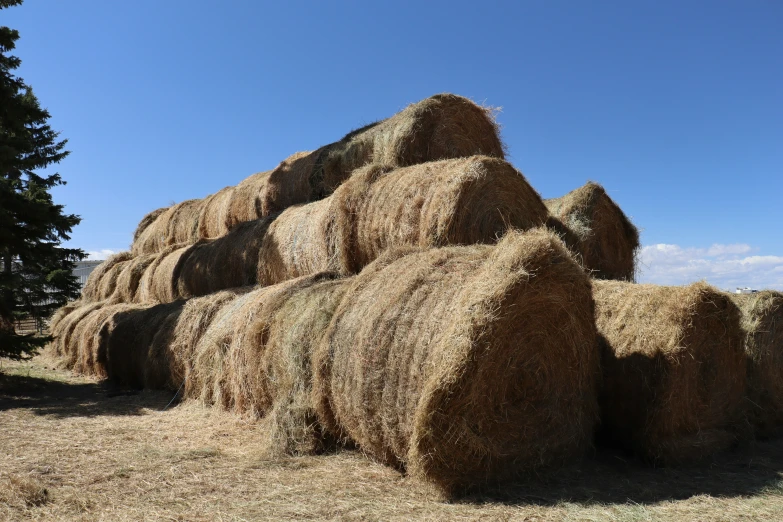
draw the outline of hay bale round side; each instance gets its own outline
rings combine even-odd
[[[171,207],[161,207],[163,208],[156,209],[150,212],[143,217],[137,226],[134,232],[133,238],[133,242],[136,243],[149,226],[157,220],[160,215],[167,211]]]
[[[735,442],[744,429],[745,364],[739,311],[727,296],[703,283],[680,287],[670,287],[595,280],[593,284],[596,304],[596,318],[602,350],[603,388],[600,396],[602,419],[602,438],[610,443],[634,450],[645,459],[666,464],[692,461],[725,449]]]
[[[321,201],[290,207],[277,216],[270,225],[265,235],[258,255],[256,280],[259,285],[272,285],[303,276],[331,270],[340,271],[345,263],[342,259],[344,254],[341,243],[344,233],[335,227],[339,217],[340,208],[335,208],[338,201],[331,196]]]
[[[134,258],[130,258],[130,259],[116,263],[104,273],[101,279],[96,292],[95,299],[97,301],[107,301],[111,299],[115,293],[117,288],[118,282],[122,273],[134,262]]]
[[[85,284],[82,290],[81,298],[85,301],[94,301],[99,299],[99,293],[102,280],[107,273],[111,271],[116,264],[130,260],[132,257],[132,252],[124,251],[110,256],[103,262],[93,269],[89,275]]]
[[[236,187],[230,186],[224,188],[216,193],[211,195],[204,200],[198,219],[198,228],[197,237],[200,239],[208,239],[220,237],[224,235],[228,232],[229,228],[228,220],[230,208],[230,203]]]
[[[155,255],[151,262],[147,265],[139,282],[135,297],[135,302],[141,304],[153,304],[172,301],[173,299],[161,300],[161,296],[175,296],[177,291],[173,277],[174,271],[179,261],[189,245],[170,245]]]
[[[64,319],[72,312],[84,304],[82,301],[73,301],[67,303],[55,311],[49,320],[49,332],[53,339],[50,345],[56,350],[56,346],[57,339],[60,335],[63,325]]]
[[[545,202],[551,213],[557,218],[572,232],[573,236],[563,238],[567,241],[572,238],[569,247],[580,254],[583,265],[595,278],[633,281],[635,276],[635,262],[636,254],[640,246],[638,230],[599,184],[588,182],[587,184],[559,198],[549,199]]]
[[[423,248],[496,242],[509,228],[524,230],[544,225],[549,213],[538,193],[531,187],[522,174],[504,160],[485,156],[473,156],[466,158],[441,160],[393,170],[373,166],[358,171],[333,194],[340,208],[337,229],[349,235],[342,242],[350,250],[345,255],[347,273],[357,272],[389,248],[410,245]]]
[[[754,294],[729,294],[742,313],[741,323],[745,336],[745,351],[747,363],[747,378],[748,416],[759,438],[769,438],[783,434],[783,293],[774,291],[764,291]]]
[[[291,206],[309,201],[310,197],[309,179],[319,155],[320,151],[308,151],[295,153],[284,160],[273,170],[256,174],[245,179],[237,186],[229,204],[229,208],[227,224],[230,229],[240,223],[271,215],[281,211]]]
[[[78,338],[74,334],[77,327],[90,313],[101,308],[105,304],[101,302],[90,302],[88,303],[80,303],[80,306],[64,317],[58,326],[59,334],[55,337],[54,342],[55,354],[61,356],[65,367],[72,368],[77,361],[78,353]]]
[[[382,258],[353,279],[314,358],[315,373],[313,391],[319,419],[330,432],[354,440],[365,452],[382,461],[407,468],[408,472],[432,483],[447,495],[573,457],[589,447],[597,418],[596,389],[598,358],[591,292],[588,276],[575,264],[559,239],[549,232],[539,229],[524,234],[511,231],[495,247],[480,245],[434,249],[408,255],[390,262]]]
[[[171,367],[170,352],[165,349],[155,349],[156,346],[167,347],[174,324],[184,305],[184,301],[178,301],[169,303],[118,311],[103,321],[96,342],[105,353],[107,377],[119,383],[138,388],[163,388],[176,389],[176,385],[167,378],[167,369]]]
[[[350,133],[341,140],[324,148],[310,177],[311,200],[319,199],[331,193],[356,169],[371,163],[398,166],[408,166],[443,159],[483,155],[504,158],[504,147],[499,137],[498,127],[490,109],[479,106],[466,98],[451,94],[439,94],[408,106],[404,110],[385,120],[367,126]]]
[[[198,238],[199,217],[203,208],[205,203],[205,199],[190,199],[172,206],[171,221],[170,219],[166,233],[165,246],[176,244],[191,244],[196,242]]]
[[[243,223],[235,227],[225,236],[212,240],[203,240],[189,248],[187,254],[182,256],[179,264],[171,270],[168,276],[176,287],[176,295],[186,298],[205,295],[225,289],[256,284],[259,259],[259,251],[268,229],[275,219],[273,216]]]
[[[113,315],[125,311],[137,309],[139,305],[125,304],[107,304],[93,310],[82,319],[74,328],[72,336],[73,349],[76,354],[72,370],[81,374],[103,378],[107,377],[106,363],[107,365],[106,346],[100,343],[100,332],[104,322]]]
[[[138,302],[138,290],[142,277],[147,269],[157,258],[157,254],[147,254],[135,257],[126,263],[117,277],[113,294],[109,298],[110,303],[133,303]]]
[[[167,208],[162,212],[147,226],[141,232],[138,237],[134,239],[131,250],[135,256],[146,254],[152,254],[157,253],[166,248],[168,244],[168,235],[173,215],[177,209],[175,205]]]
[[[314,455],[331,448],[336,440],[324,433],[318,420],[312,394],[313,369],[312,357],[315,350],[319,345],[335,311],[347,289],[350,279],[335,279],[333,274],[322,274],[308,280],[303,284],[292,286],[268,300],[262,320],[253,326],[257,334],[254,338],[258,340],[256,350],[259,370],[267,382],[271,404],[265,418],[265,439],[266,451],[272,455]]]

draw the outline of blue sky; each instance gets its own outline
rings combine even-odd
[[[68,141],[72,154],[57,168],[69,184],[55,192],[56,200],[83,218],[70,243],[91,252],[126,249],[138,220],[149,210],[185,199],[204,196],[274,165],[295,151],[314,149],[361,125],[391,115],[408,104],[439,92],[453,92],[502,109],[499,118],[510,158],[543,197],[556,197],[591,180],[601,183],[642,230],[642,281],[679,284],[704,278],[719,286],[783,287],[783,95],[783,3],[776,0],[471,2],[209,2],[205,1],[65,2],[27,0],[24,5],[2,11],[0,23],[21,31],[16,55],[23,60],[20,72],[52,114],[52,124]]]

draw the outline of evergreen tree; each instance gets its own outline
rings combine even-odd
[[[0,356],[20,359],[30,356],[51,339],[32,334],[20,335],[13,330],[14,321],[21,318],[44,319],[70,299],[78,297],[80,287],[72,273],[76,261],[85,258],[83,250],[62,248],[61,242],[68,239],[72,228],[81,221],[78,216],[63,213],[63,206],[54,204],[50,191],[54,186],[66,184],[58,174],[41,173],[42,169],[59,162],[69,154],[65,149],[66,140],[58,140],[59,133],[46,124],[51,115],[41,107],[31,88],[13,72],[20,66],[20,59],[10,55],[19,37],[18,31],[0,26]],[[0,0],[0,9],[21,4],[23,0]]]

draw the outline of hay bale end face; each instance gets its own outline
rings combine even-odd
[[[588,182],[587,184],[559,198],[544,200],[553,216],[559,220],[569,231],[563,238],[571,249],[581,257],[582,264],[595,278],[633,281],[635,276],[635,257],[640,245],[638,230],[599,184]]]
[[[597,417],[596,390],[598,359],[591,290],[588,278],[572,259],[557,237],[539,229],[527,233],[509,232],[496,247],[481,245],[443,248],[405,254],[393,251],[367,267],[350,285],[315,356],[314,398],[320,420],[331,433],[354,440],[365,452],[384,462],[404,467],[412,474],[428,481],[448,495],[578,455],[589,446]]]
[[[727,448],[745,433],[743,402],[746,379],[739,311],[726,295],[702,283],[681,287],[667,287],[595,280],[593,284],[596,307],[596,319],[602,351],[603,386],[600,396],[602,420],[602,438],[611,444],[634,450],[645,459],[666,464],[692,461]]]
[[[729,294],[742,313],[742,326],[745,336],[745,351],[747,359],[748,399],[748,416],[759,438],[767,438],[783,434],[783,293],[774,291],[764,291],[754,294]]]

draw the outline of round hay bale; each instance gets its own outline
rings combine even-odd
[[[103,306],[103,302],[91,303],[83,303],[69,314],[63,318],[58,326],[59,334],[55,338],[54,342],[56,354],[62,356],[64,366],[68,368],[72,368],[76,362],[78,355],[78,337],[73,334],[80,322],[84,320],[89,314]]]
[[[173,206],[169,206],[162,212],[147,226],[144,229],[134,241],[131,250],[135,256],[146,254],[150,254],[157,253],[166,248],[168,244],[168,235],[173,215],[177,209]]]
[[[82,299],[85,301],[94,301],[99,299],[99,292],[103,277],[117,264],[123,262],[130,260],[132,256],[131,252],[124,251],[110,256],[103,262],[94,268],[89,275],[85,284],[82,290]]]
[[[312,359],[313,353],[320,343],[335,311],[348,287],[349,279],[334,279],[334,274],[322,274],[312,278],[307,278],[302,284],[291,286],[269,299],[260,321],[253,325],[255,343],[248,347],[255,354],[259,370],[267,382],[271,405],[265,418],[265,439],[266,451],[272,455],[311,455],[321,453],[334,445],[335,440],[324,433],[317,418],[312,391],[313,369]]]
[[[158,217],[171,207],[163,207],[152,211],[145,215],[139,223],[135,231],[134,230],[133,242],[136,243],[145,231],[152,223],[156,221]]]
[[[98,286],[95,299],[99,301],[107,301],[111,299],[116,292],[118,281],[122,273],[134,262],[134,258],[131,257],[130,259],[113,264],[103,275]]]
[[[602,417],[602,437],[610,443],[634,450],[644,458],[665,464],[692,461],[725,449],[733,443],[744,426],[743,399],[745,389],[745,364],[739,311],[727,296],[703,283],[680,287],[671,287],[595,280],[593,284],[603,368],[603,387],[600,397]]]
[[[153,260],[147,265],[139,282],[134,301],[141,304],[152,304],[172,301],[173,299],[160,300],[160,296],[176,296],[176,288],[173,276],[177,263],[189,245],[178,244],[167,247],[159,253],[155,254]]]
[[[544,225],[549,213],[538,193],[531,187],[522,174],[504,160],[485,156],[473,157],[435,161],[389,171],[388,168],[370,167],[356,172],[334,195],[342,210],[337,228],[350,234],[342,242],[349,248],[347,272],[357,272],[389,248],[410,245],[424,248],[482,243],[494,243],[510,228],[524,230]]]
[[[356,169],[371,163],[402,167],[443,159],[483,155],[504,158],[504,147],[499,137],[499,131],[491,110],[477,105],[466,98],[451,94],[439,94],[408,106],[401,112],[383,121],[372,124],[350,133],[341,140],[322,149],[310,178],[311,200],[317,200],[331,193]]]
[[[590,283],[585,273],[574,263],[561,241],[548,231],[537,229],[526,233],[510,232],[495,246],[479,245],[433,249],[401,256],[393,251],[391,262],[382,257],[353,279],[314,357],[314,399],[320,421],[332,433],[353,439],[367,453],[384,462],[407,468],[410,474],[425,479],[449,495],[572,457],[589,448],[597,418],[596,389],[598,358]]]
[[[168,347],[173,326],[184,305],[184,300],[176,302],[116,311],[103,321],[96,342],[105,353],[106,361],[106,371],[109,378],[123,384],[138,388],[146,387],[155,389],[164,388],[177,388],[168,378],[168,370],[171,366],[170,353],[165,349],[156,349],[156,346]]]
[[[741,323],[745,336],[744,345],[747,363],[747,379],[748,415],[758,437],[763,439],[781,435],[783,431],[783,293],[769,290],[753,294],[729,294],[742,313]]]
[[[52,337],[52,346],[54,346],[58,337],[59,337],[63,324],[63,320],[72,312],[84,304],[82,301],[75,301],[67,303],[55,311],[49,320],[49,332]]]
[[[161,381],[165,380],[173,386],[179,386],[191,378],[194,362],[194,351],[200,340],[221,309],[235,300],[238,296],[248,292],[251,288],[247,287],[217,292],[204,297],[188,299],[184,304],[181,312],[177,317],[168,346],[155,345],[155,352],[165,349],[170,351],[169,365],[163,369],[168,373],[168,377],[157,379]],[[184,397],[192,388],[185,387]]]
[[[72,371],[86,375],[103,378],[107,377],[106,365],[107,361],[106,352],[106,346],[100,343],[100,331],[104,322],[113,315],[124,311],[137,309],[139,305],[123,304],[107,304],[93,310],[80,321],[73,330],[72,338],[73,348],[76,354]]]
[[[137,302],[137,293],[142,277],[147,269],[157,258],[157,254],[147,254],[135,257],[126,263],[117,277],[114,291],[109,300],[112,303],[133,303]]]
[[[260,253],[258,284],[273,284],[289,279],[322,271],[337,271],[345,274],[356,273],[386,250],[402,246],[435,247],[439,246],[495,242],[509,228],[527,229],[545,224],[548,212],[540,197],[520,173],[504,160],[482,156],[438,161],[396,169],[386,166],[370,166],[358,171],[331,196],[321,201],[287,209],[270,226]]]
[[[176,293],[172,294],[186,298],[205,295],[225,289],[256,284],[260,249],[268,228],[275,217],[269,217],[243,223],[237,226],[225,236],[212,240],[203,240],[189,248],[186,254],[181,256],[179,264],[171,269],[168,276],[176,287]]]
[[[190,244],[195,243],[198,239],[199,216],[205,203],[205,199],[190,199],[172,206],[171,218],[168,224],[166,235],[165,246],[176,244]]]
[[[587,184],[559,198],[549,199],[545,202],[551,213],[563,223],[573,234],[563,238],[567,241],[572,237],[569,247],[580,254],[583,265],[595,278],[633,281],[635,276],[635,257],[640,245],[638,230],[599,184],[588,182]]]
[[[298,152],[283,160],[274,170],[255,174],[245,179],[236,188],[230,200],[227,223],[230,229],[240,223],[271,215],[287,208],[292,205],[303,203],[310,200],[309,178],[321,149],[317,151]]]
[[[224,235],[229,231],[228,221],[230,206],[230,202],[236,187],[229,186],[208,197],[204,200],[198,220],[198,238],[202,239],[207,238],[216,238]]]
[[[258,257],[256,280],[259,285],[271,285],[299,277],[330,270],[341,271],[347,263],[343,261],[344,253],[341,243],[345,234],[336,227],[340,212],[339,203],[333,196],[319,201],[291,207],[284,211],[271,222],[262,242]]]

